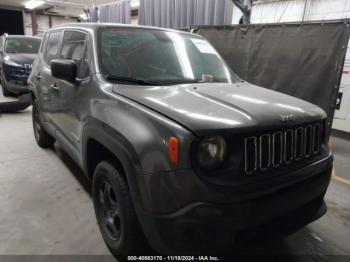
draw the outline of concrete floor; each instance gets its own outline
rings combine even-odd
[[[58,150],[50,149],[45,150],[38,147],[35,142],[32,130],[31,115],[31,107],[21,113],[0,114],[0,254],[31,255],[43,255],[47,254],[66,255],[109,255],[108,251],[104,244],[97,226],[92,203],[89,193],[89,184],[81,172],[69,158]],[[302,255],[295,257],[296,261],[326,261],[350,261],[350,176],[348,171],[350,163],[350,138],[339,138],[333,137],[331,142],[336,158],[335,162],[336,170],[326,197],[329,210],[324,217],[280,242],[266,244],[247,252],[253,254]]]

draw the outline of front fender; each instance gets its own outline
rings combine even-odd
[[[142,174],[142,170],[135,153],[130,143],[115,130],[98,120],[90,117],[87,121],[83,131],[82,151],[83,155],[83,167],[86,174],[90,174],[87,169],[88,165],[87,160],[87,146],[90,139],[94,140],[111,152],[121,163],[125,172],[133,199],[134,203],[140,203],[140,191],[138,185],[137,179],[137,175]]]
[[[132,153],[131,157],[138,164],[143,174],[151,174],[159,172],[169,171],[190,168],[191,164],[190,159],[190,150],[194,135],[188,130],[179,124],[156,112],[151,109],[146,107],[126,98],[109,92],[108,97],[103,97],[90,101],[90,117],[101,121],[99,126],[100,130],[105,129],[105,133],[109,133],[116,140],[123,144],[126,150]],[[171,136],[177,137],[180,141],[180,150],[179,161],[177,164],[171,163],[169,155],[168,141]]]

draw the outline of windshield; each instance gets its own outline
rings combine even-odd
[[[5,43],[5,47],[4,51],[7,53],[18,53],[33,54],[37,54],[40,46],[41,40],[36,38],[26,38],[22,37],[24,38],[8,38]]]
[[[140,84],[140,80],[150,83],[159,84],[193,83],[194,82],[222,82],[226,83],[237,82],[238,78],[234,75],[215,50],[207,41],[200,37],[184,33],[171,32],[167,31],[149,30],[104,28],[100,30],[99,35],[100,64],[102,72],[107,78],[111,79],[124,81],[131,80],[136,84]]]

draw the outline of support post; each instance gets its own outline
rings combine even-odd
[[[240,22],[240,23],[245,24],[250,24],[251,11],[252,5],[252,0],[232,0],[233,3],[240,9],[243,14],[242,18]]]
[[[36,12],[34,11],[32,11],[31,14],[32,30],[32,34],[33,36],[37,35],[37,26],[38,28],[37,21]]]

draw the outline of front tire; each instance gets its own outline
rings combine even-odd
[[[33,128],[35,139],[37,143],[40,147],[45,148],[52,147],[55,141],[53,137],[47,133],[43,126],[42,125],[42,119],[37,101],[36,98],[33,102],[32,111],[32,116]]]
[[[105,160],[96,166],[93,180],[92,191],[95,213],[102,236],[108,248],[115,257],[122,259],[129,255],[135,255],[145,251],[147,244],[145,239],[135,212],[129,188],[126,181],[118,170],[110,163]]]
[[[3,96],[6,97],[10,96],[11,94],[6,87],[5,81],[1,80],[1,84]]]

